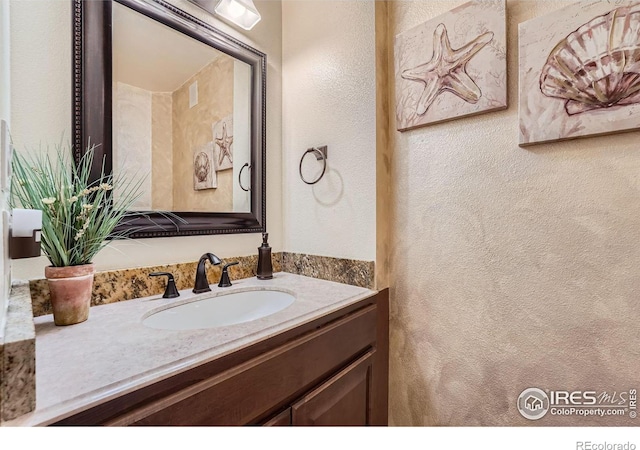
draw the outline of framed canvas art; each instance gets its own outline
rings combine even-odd
[[[519,144],[523,146],[540,143],[633,130],[640,128],[640,1],[602,1],[577,2],[551,14],[519,24]]]
[[[233,168],[233,116],[229,115],[223,119],[213,124],[213,133],[215,148],[214,154],[216,161],[216,172]]]
[[[209,142],[193,150],[193,160],[194,190],[200,190],[217,188],[217,174],[215,168],[215,163],[213,151],[214,144],[213,142]]]
[[[473,0],[396,36],[394,52],[397,130],[402,131],[439,122],[506,108],[507,102],[506,4],[504,0]]]

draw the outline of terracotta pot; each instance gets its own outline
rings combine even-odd
[[[89,313],[95,268],[93,263],[83,265],[62,267],[57,267],[49,266],[45,268],[45,276],[48,282],[54,318],[55,325],[70,325],[79,323],[87,320]]]

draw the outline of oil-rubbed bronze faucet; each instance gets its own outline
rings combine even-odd
[[[201,293],[211,291],[208,281],[206,273],[206,261],[209,260],[211,264],[216,265],[221,264],[221,260],[215,255],[211,253],[205,253],[199,260],[196,273],[195,284],[193,291],[193,293]]]

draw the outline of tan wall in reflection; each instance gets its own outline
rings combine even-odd
[[[172,93],[152,93],[152,100],[152,205],[154,210],[160,210],[169,211],[173,210],[173,153],[172,130]]]
[[[233,113],[233,59],[223,54],[204,68],[173,93],[173,211],[231,211],[233,207],[233,170],[226,170],[217,173],[217,189],[194,190],[193,173],[193,148],[198,148],[213,140],[212,124]],[[194,81],[198,81],[198,104],[189,109],[189,88]]]
[[[152,182],[151,178],[152,144],[152,92],[144,89],[121,82],[113,83],[114,102],[113,117],[114,132],[113,137],[113,162],[115,173],[131,180],[140,180],[140,194],[131,206],[131,210],[148,210],[152,208]],[[121,195],[121,186],[117,183],[114,194],[118,199]]]

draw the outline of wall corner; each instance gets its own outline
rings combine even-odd
[[[388,1],[375,1],[375,42],[376,86],[376,249],[375,282],[376,289],[380,290],[389,287],[391,242],[391,219],[392,215],[391,192],[391,152],[389,132],[390,103],[389,98],[389,54]]]

